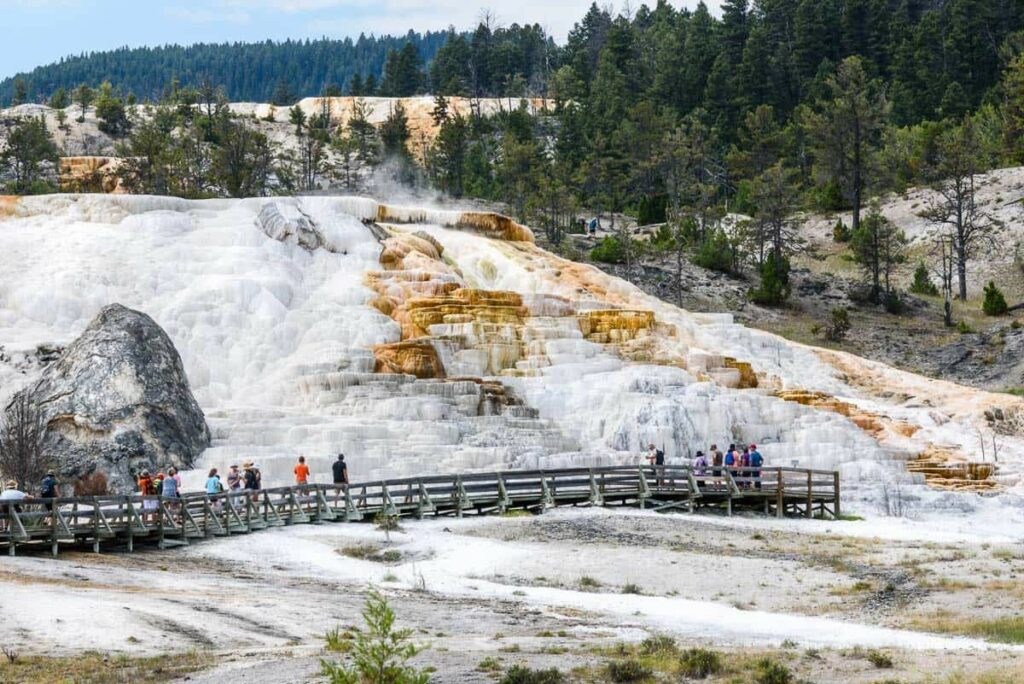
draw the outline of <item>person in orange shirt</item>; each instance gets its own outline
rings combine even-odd
[[[308,482],[308,478],[310,471],[309,467],[306,465],[304,456],[299,455],[298,462],[294,469],[295,479],[297,485],[306,485]]]

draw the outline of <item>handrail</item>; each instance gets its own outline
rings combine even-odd
[[[692,478],[699,482],[708,480],[733,481],[744,483],[758,479],[772,483],[774,474],[825,475],[834,479],[837,471],[771,466],[754,467],[734,466],[709,466],[697,469],[690,465],[656,465],[642,464],[638,466],[606,466],[600,467],[501,471],[376,480],[347,484],[332,484],[312,483],[263,488],[256,490],[245,489],[209,494],[204,491],[183,492],[177,497],[137,494],[47,498],[29,497],[21,500],[0,503],[0,509],[7,503],[19,505],[85,505],[89,509],[80,515],[91,517],[91,510],[96,506],[100,507],[122,505],[128,501],[134,504],[150,501],[161,501],[165,503],[188,503],[268,495],[295,495],[305,497],[316,497],[319,492],[366,490],[365,496],[380,496],[384,489],[390,490],[393,496],[403,496],[403,485],[418,493],[420,486],[445,485],[456,491],[460,479],[464,491],[468,491],[465,485],[496,484],[501,479],[504,487],[514,489],[517,484],[525,485],[534,484],[539,489],[543,482],[561,478],[577,478],[580,489],[589,487],[591,475],[622,475],[621,479],[605,480],[605,485],[638,480],[640,470],[650,474],[647,479],[654,479],[657,490],[657,479],[665,480],[670,473],[680,480]],[[826,490],[833,484],[833,479],[811,481]]]

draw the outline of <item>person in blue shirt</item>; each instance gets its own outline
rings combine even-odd
[[[756,444],[751,444],[749,447],[749,463],[750,467],[756,469],[752,471],[752,476],[755,481],[755,489],[761,489],[761,471],[764,461],[763,457],[757,449]]]

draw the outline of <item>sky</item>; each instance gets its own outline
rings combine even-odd
[[[385,0],[0,0],[0,17],[4,28],[0,46],[0,79],[58,60],[61,56],[131,46],[296,38],[357,37],[361,32],[379,34],[403,34],[410,30],[443,30],[452,24],[458,29],[469,29],[478,22],[485,8],[495,15],[499,24],[540,23],[560,42],[593,0]],[[696,7],[697,0],[672,0],[676,6]],[[705,0],[714,12],[720,0]],[[640,0],[631,0],[634,7]]]

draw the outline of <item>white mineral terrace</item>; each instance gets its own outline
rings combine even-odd
[[[525,241],[513,242],[470,230],[459,211],[383,207],[371,199],[336,197],[190,201],[138,196],[67,195],[0,200],[0,399],[7,396],[39,372],[29,361],[38,345],[70,343],[104,305],[116,302],[149,314],[166,330],[180,352],[195,396],[206,413],[215,440],[188,481],[195,485],[204,469],[246,459],[259,462],[267,484],[288,482],[295,457],[303,453],[311,463],[315,481],[326,481],[334,453],[346,453],[354,480],[485,469],[635,463],[648,441],[663,447],[672,463],[714,443],[756,442],[770,464],[840,469],[846,485],[863,501],[875,499],[882,480],[909,479],[902,463],[930,445],[946,446],[974,459],[985,410],[996,407],[1016,417],[1020,400],[926,379],[844,354],[817,350],[733,323],[730,316],[683,312],[591,267],[562,261]],[[375,372],[374,346],[401,341],[403,326],[374,306],[367,274],[382,272],[380,231],[427,234],[443,246],[442,259],[405,259],[406,273],[473,289],[518,292],[528,313],[521,325],[482,325],[456,317],[429,327],[430,341],[448,377],[477,378],[451,382]],[[1024,439],[1009,434],[999,438],[1004,495],[982,502],[977,496],[930,493],[936,509],[1007,508],[1006,523],[1015,521]],[[776,398],[778,388],[825,392],[890,422],[911,425],[912,437],[891,429],[872,434],[841,414]],[[587,339],[576,316],[609,308],[653,312],[656,323],[628,340],[618,331]],[[514,403],[487,409],[480,379],[502,382]],[[739,371],[721,365],[725,356],[749,363],[760,379],[759,388],[738,389]]]

